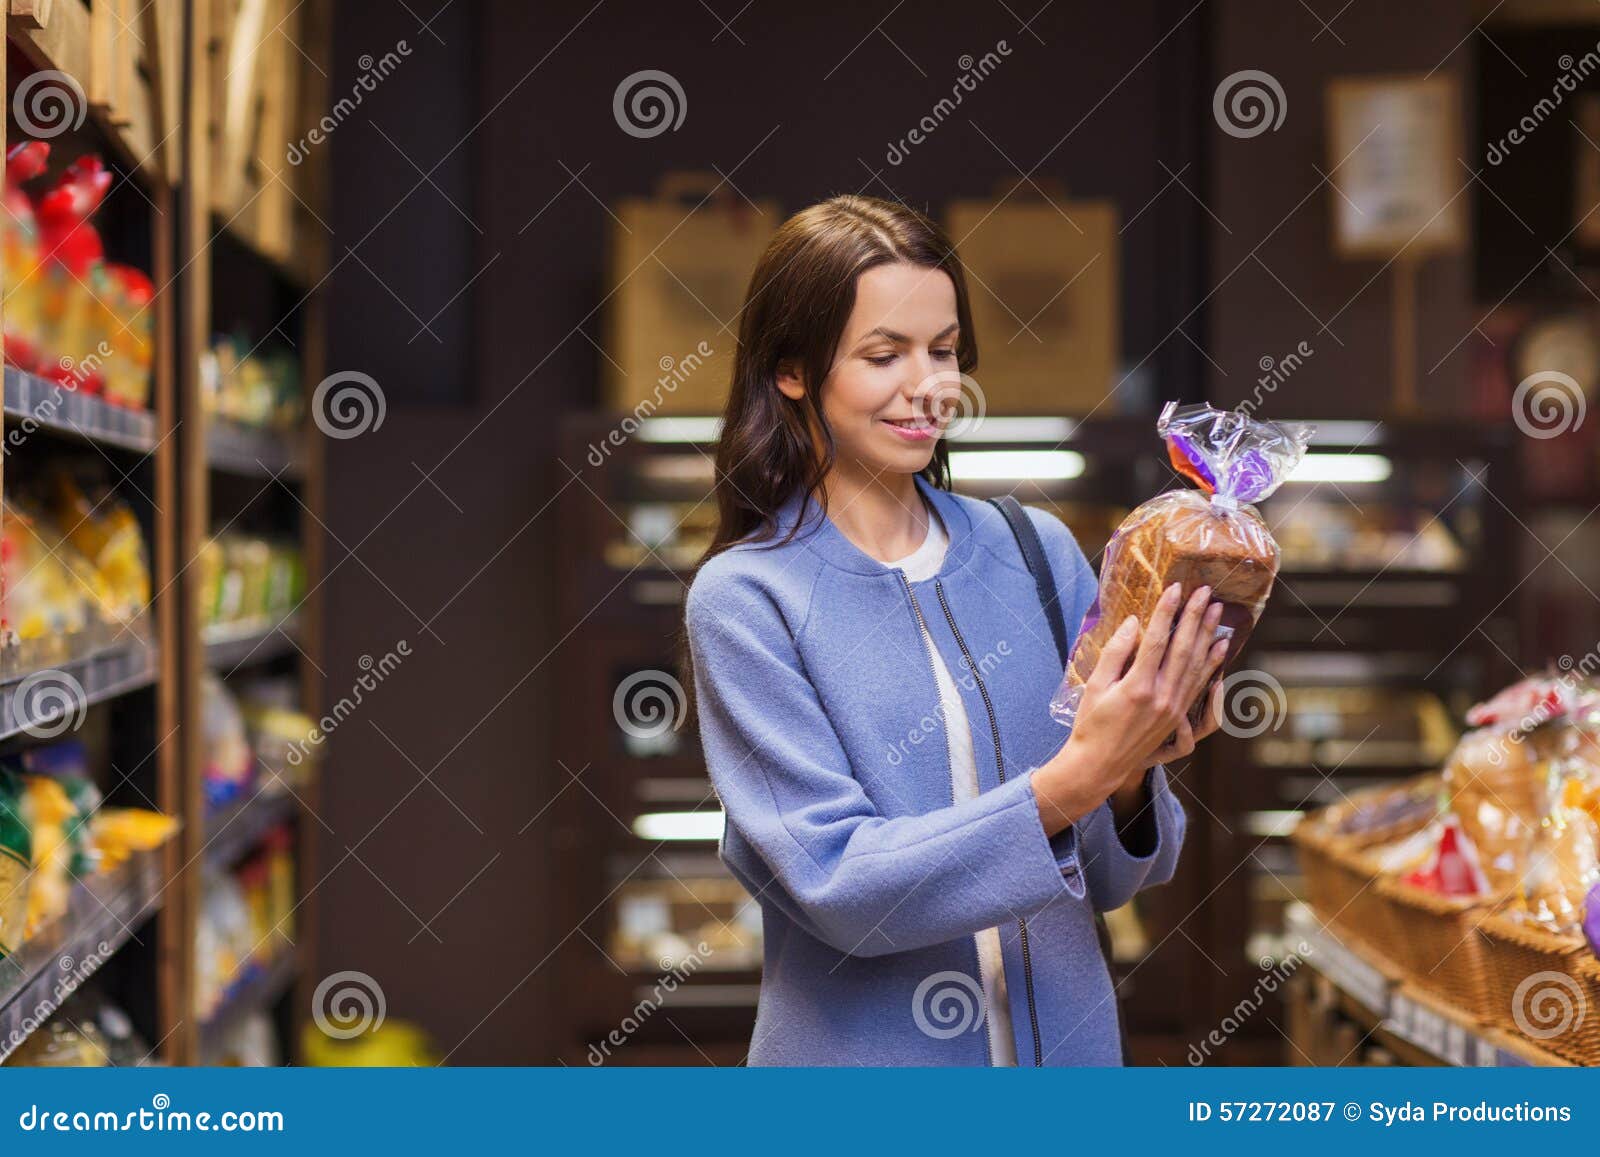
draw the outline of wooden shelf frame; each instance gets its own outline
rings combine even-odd
[[[327,249],[319,232],[302,243],[299,233],[323,211],[325,155],[318,153],[296,169],[262,154],[260,148],[282,149],[327,97],[325,77],[309,64],[287,68],[283,55],[327,63],[332,45],[330,0],[259,0],[268,16],[246,58],[268,46],[260,66],[247,59],[248,84],[232,77],[230,92],[250,105],[277,104],[270,137],[258,122],[245,125],[258,147],[246,157],[257,182],[239,205],[218,197],[213,181],[228,141],[212,94],[220,22],[237,18],[240,6],[227,0],[5,0],[9,52],[0,58],[9,103],[18,84],[44,70],[65,74],[57,84],[82,90],[82,120],[60,143],[100,148],[148,202],[155,350],[150,412],[124,412],[88,396],[71,396],[44,421],[30,422],[29,436],[150,459],[153,479],[152,580],[156,594],[150,617],[152,668],[129,680],[107,682],[97,700],[151,687],[149,731],[154,737],[155,805],[182,820],[178,835],[157,854],[163,887],[151,928],[135,950],[154,952],[154,1036],[160,1060],[176,1064],[198,1063],[215,1027],[203,1028],[194,1012],[196,932],[208,833],[202,790],[200,685],[207,668],[281,658],[297,650],[301,704],[313,718],[320,714],[322,608],[315,588],[325,569],[322,442],[313,422],[289,439],[206,421],[199,381],[200,354],[210,345],[213,292],[211,242],[222,229],[300,295],[302,380],[313,384],[321,378],[326,327],[318,292]],[[209,536],[213,470],[283,475],[306,508],[291,531],[300,537],[311,594],[296,612],[293,632],[272,631],[257,654],[231,640],[206,639],[201,630],[198,552]],[[264,1000],[293,985],[297,1012],[309,1009],[314,952],[308,936],[300,936],[293,952],[274,966],[284,983],[259,989]],[[8,426],[25,421],[50,384],[8,368],[3,401]],[[299,896],[309,899],[316,876],[308,824],[298,824]],[[308,933],[316,926],[310,903],[296,911],[296,926]],[[294,45],[275,33],[280,17],[297,22]],[[318,805],[316,784],[296,793],[312,812]],[[4,461],[0,461],[0,521],[5,513]],[[27,70],[8,78],[7,62]]]

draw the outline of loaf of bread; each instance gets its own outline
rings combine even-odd
[[[1226,658],[1216,677],[1236,656],[1262,613],[1278,572],[1280,548],[1252,503],[1270,495],[1290,476],[1301,460],[1314,429],[1308,425],[1267,423],[1239,411],[1221,411],[1205,405],[1180,407],[1170,402],[1158,418],[1157,433],[1166,441],[1171,466],[1200,489],[1165,492],[1138,507],[1124,520],[1105,550],[1096,600],[1084,619],[1060,688],[1050,707],[1055,719],[1073,725],[1083,688],[1115,630],[1131,615],[1147,626],[1166,587],[1180,583],[1185,598],[1202,585],[1212,588],[1212,598],[1224,605],[1217,635],[1230,638]],[[1212,687],[1203,687],[1190,708],[1191,722],[1199,723]]]
[[[1080,687],[1091,675],[1105,645],[1126,616],[1135,615],[1142,625],[1148,623],[1164,590],[1173,582],[1181,583],[1185,598],[1199,586],[1211,586],[1213,599],[1224,604],[1219,629],[1231,635],[1224,667],[1236,656],[1262,612],[1272,588],[1279,564],[1279,548],[1258,513],[1250,506],[1227,509],[1194,491],[1170,491],[1137,508],[1125,521],[1106,550],[1096,607],[1087,619],[1068,668],[1068,683]],[[1198,723],[1210,686],[1205,687],[1191,709],[1191,721]]]

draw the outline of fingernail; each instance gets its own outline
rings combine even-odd
[[[1181,594],[1181,583],[1172,583],[1163,594],[1163,598],[1170,602],[1176,600]]]
[[[1136,629],[1138,624],[1137,616],[1129,615],[1120,625],[1118,629],[1118,635],[1125,635]]]
[[[1202,586],[1196,590],[1194,597],[1201,601],[1209,599],[1212,589],[1208,586]]]

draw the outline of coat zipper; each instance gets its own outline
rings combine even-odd
[[[984,703],[990,724],[999,784],[1005,784],[1006,776],[996,715],[986,686],[955,621],[940,580],[935,579],[935,590],[945,617]],[[1037,1013],[1027,925],[1025,919],[1018,918],[1018,924],[1028,1010],[1034,1045],[1034,1067],[1042,1067],[1042,1044]]]
[[[901,571],[899,576],[907,594],[917,623],[936,688],[938,683],[931,633],[928,629],[919,604],[905,574]],[[952,807],[956,801],[954,770],[949,761],[949,741],[947,733],[947,769],[950,788],[950,798]],[[987,1065],[992,1068],[994,1061],[986,1025],[983,1035]],[[980,985],[982,983],[982,954],[977,950],[975,937],[974,946]],[[947,729],[950,723],[946,720],[945,725]]]

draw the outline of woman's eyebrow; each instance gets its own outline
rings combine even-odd
[[[875,328],[862,336],[858,345],[875,336],[880,336],[898,344],[908,344],[913,340],[905,335],[881,326]],[[953,322],[934,336],[930,341],[937,341],[949,335],[959,329],[959,322]]]

